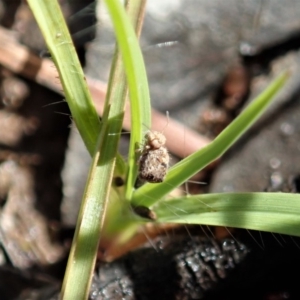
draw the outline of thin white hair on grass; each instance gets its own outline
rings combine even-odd
[[[251,230],[246,229],[246,230],[251,237],[259,247],[260,248],[263,250],[265,250],[264,245],[262,238],[261,237],[262,245],[258,242],[250,231]]]
[[[266,1],[262,0],[261,0],[259,4],[258,4],[259,6],[257,11],[254,15],[253,18],[253,22],[252,27],[253,35],[255,35],[257,34],[257,30],[260,28],[262,19],[263,12],[265,9]],[[267,2],[269,2],[268,0]]]
[[[112,32],[112,27],[110,18],[108,13],[104,7],[98,5],[96,12],[97,18],[97,23],[72,34],[72,37],[75,43],[80,40],[84,37],[95,31],[95,29],[103,27],[107,30]],[[142,52],[145,53],[157,49],[161,49],[168,48],[176,46],[181,43],[177,40],[172,40],[150,45],[142,45]],[[113,34],[111,36],[111,40],[109,44],[101,44],[101,40],[100,37],[96,37],[92,40],[96,42],[99,41],[96,45],[96,49],[99,48],[102,52],[107,54],[112,53],[115,47],[115,40]],[[81,17],[78,12],[72,16],[68,18],[71,19],[71,23],[75,23],[76,16]],[[92,15],[92,10],[90,7],[90,15]],[[82,9],[82,15],[84,10]],[[88,7],[90,6],[92,5],[88,5]]]
[[[129,132],[121,132],[117,133],[109,133],[108,136],[122,135],[120,136],[124,135],[127,135],[131,133]]]
[[[149,243],[153,248],[154,249],[155,249],[158,253],[160,249],[156,247],[157,246],[153,243],[153,239],[148,235],[146,230],[145,230],[144,226],[141,226],[141,231],[142,229],[143,233],[148,241]]]
[[[50,106],[59,104],[63,103],[67,103],[67,102],[64,98],[63,100],[54,102],[47,104],[43,105],[42,108],[45,108]]]
[[[187,196],[191,195],[189,191],[189,188],[188,183],[190,183],[202,185],[206,185],[208,183],[195,181],[191,180],[189,180],[184,183],[185,191],[185,192]]]
[[[189,180],[185,183],[191,183],[199,185],[207,185],[207,182],[196,181],[192,180]]]
[[[203,233],[206,237],[207,239],[211,240],[216,238],[214,234],[208,225],[201,225],[199,224],[200,227]],[[206,226],[207,230],[205,228]],[[208,234],[207,232],[208,230]]]
[[[147,46],[142,46],[141,49],[142,53],[145,54],[155,49],[159,49],[161,51],[168,47],[174,47],[180,43],[177,41],[166,41],[166,42],[155,44]],[[104,55],[112,54],[115,48],[115,43],[116,42],[112,41],[106,44],[94,43],[97,44],[93,47],[96,49],[99,49]],[[72,37],[76,36],[75,37],[75,42],[77,38],[79,40],[77,32],[76,34],[72,34]],[[92,40],[95,42],[100,41],[100,38],[97,38],[97,37]],[[93,26],[96,27],[97,27],[97,25]],[[82,32],[84,31],[83,29]]]
[[[286,244],[287,242],[282,234],[278,234],[278,235],[281,239],[283,242],[284,243]]]
[[[189,192],[189,189],[188,182],[186,182],[184,183],[185,191],[187,194],[187,195],[191,194]]]
[[[278,243],[282,248],[283,246],[283,245],[279,240],[277,237],[277,235],[275,233],[271,232],[271,233],[274,238]]]
[[[143,46],[143,52],[149,51],[149,50],[157,48],[165,48],[173,46],[180,44],[181,43],[177,40],[172,40],[174,41],[168,41],[159,43],[152,45],[147,46]]]
[[[217,211],[215,209],[200,199],[197,199],[199,203],[200,203],[204,206],[205,206],[211,210],[212,211]],[[199,194],[199,197],[201,197],[201,194]],[[188,194],[187,196],[189,196]],[[195,196],[194,194],[193,196]]]
[[[182,225],[185,229],[185,230],[190,238],[193,239],[193,237],[189,229],[187,224],[182,224]]]
[[[178,212],[188,214],[188,211],[185,210],[181,208],[179,208],[176,206],[172,205],[167,201],[162,201],[162,205],[164,206],[177,217],[180,218],[182,217],[182,214],[178,214],[180,213]]]
[[[69,17],[68,19],[69,23],[74,23],[78,21],[78,19],[82,17],[83,16],[94,16],[95,6],[97,2],[98,1],[94,1],[87,5],[83,8]]]
[[[169,123],[169,111],[167,111],[165,112],[166,116],[166,123],[162,130],[151,130],[153,129],[147,126],[147,125],[143,123],[142,126],[146,128],[147,129],[143,129],[144,134],[146,134],[148,132],[159,132],[163,134]]]
[[[62,115],[67,116],[72,120],[72,115],[67,113],[57,112],[59,111],[54,111],[52,112],[58,114]]]
[[[188,190],[187,190],[180,188],[179,189],[180,191],[184,193],[185,196],[195,196],[193,197],[197,196],[201,197],[201,194],[197,195],[191,195]],[[200,199],[196,199],[205,206],[213,210],[213,208],[204,202]],[[175,187],[170,184],[168,184],[169,186],[174,187],[175,190]],[[185,184],[185,188],[187,188],[188,189],[186,185]],[[202,184],[200,181],[199,184]],[[195,180],[194,183],[196,182]],[[174,196],[173,198],[175,198]]]
[[[97,5],[97,1],[94,1],[84,7],[80,10],[76,12],[72,15],[68,17],[68,25],[72,28],[77,25],[77,24],[83,20],[85,21],[89,19],[91,22],[90,21],[90,26],[87,26],[87,27],[72,33],[72,38],[74,42],[77,46],[82,46],[90,37],[96,30],[97,27],[100,26],[101,19],[97,21],[97,7],[99,7],[99,2]],[[95,20],[94,24],[93,20]]]
[[[68,128],[72,128],[73,120],[72,115],[70,114],[60,112],[56,111],[53,111],[53,113],[62,115],[67,116],[68,116],[69,120],[70,120],[70,124],[69,124]],[[78,127],[75,127],[78,132],[79,135],[79,132],[77,128]]]
[[[300,251],[300,245],[298,244],[293,236],[289,236],[292,241],[296,246]]]
[[[235,242],[239,245],[241,244],[234,236],[230,230],[229,231],[228,227],[224,226],[225,229]],[[264,248],[264,243],[263,246]]]
[[[77,23],[80,19],[84,18],[89,17],[89,18],[94,17],[96,21],[95,23],[72,34],[73,41],[77,45],[81,45],[79,42],[84,40],[85,37],[90,37],[88,36],[92,34],[99,28],[105,28],[106,33],[110,32],[110,36],[111,44],[109,45],[101,45],[102,40],[98,37],[94,37],[92,41],[99,41],[99,43],[96,43],[96,48],[101,48],[101,51],[105,50],[105,46],[110,48],[108,53],[112,53],[115,46],[115,38],[113,32],[113,28],[110,16],[105,5],[99,1],[94,1],[79,11],[68,18],[68,22],[70,26]]]
[[[283,244],[287,244],[288,243],[287,241],[282,234],[272,233],[274,232],[269,232],[278,244],[282,247],[286,246]],[[262,232],[260,231],[258,231],[259,237],[260,235],[261,244],[256,240],[249,230],[247,230],[248,233],[251,237],[262,250],[266,249],[265,248],[265,244],[262,236]],[[293,236],[289,236],[289,237],[298,249],[300,249],[300,245],[296,242]]]
[[[169,115],[169,111],[166,111],[166,117],[167,121],[165,126],[161,132],[163,134],[165,130],[168,126],[169,124],[169,119],[170,121],[169,117],[170,119]]]
[[[80,44],[79,41],[90,34],[94,32],[98,25],[99,24],[93,24],[95,25],[91,25],[88,27],[76,32],[77,33],[72,33],[72,39],[75,45],[78,46],[84,46]],[[94,38],[93,37],[93,41],[96,41],[100,39]]]
[[[95,1],[78,12],[68,18],[68,23],[72,25],[77,22],[77,20],[88,15],[91,16],[95,15],[97,19],[97,23],[93,24],[74,33],[72,35],[73,40],[76,45],[81,45],[80,42],[85,40],[85,37],[90,35],[94,33],[98,28],[105,31],[105,42],[103,42],[103,36],[96,35],[93,39],[93,47],[95,50],[99,49],[98,51],[105,55],[112,55],[114,51],[115,47],[115,37],[113,33],[113,28],[109,14],[106,8],[102,3],[98,2],[97,6],[95,8]],[[168,48],[176,46],[179,42],[176,40],[171,40],[147,46],[142,46],[143,53],[147,52],[156,48],[159,49]]]

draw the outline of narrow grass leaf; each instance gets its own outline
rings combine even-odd
[[[229,125],[207,146],[189,156],[170,168],[164,182],[157,184],[153,184],[147,183],[135,191],[132,198],[132,203],[135,205],[141,205],[149,207],[158,201],[172,190],[180,185],[213,161],[220,157],[226,150],[230,148],[239,137],[258,119],[268,106],[272,100],[274,96],[280,89],[286,81],[288,77],[288,72],[281,75],[262,93]]]
[[[151,128],[151,106],[146,72],[143,58],[136,34],[119,0],[107,0],[105,1],[112,19],[119,48],[122,54],[129,89],[131,112],[131,133],[129,155],[128,159],[129,167],[127,182],[126,196],[129,200],[133,191],[134,186],[137,174],[136,151],[138,145],[142,144],[145,128]],[[139,1],[131,1],[137,3]]]
[[[66,272],[63,283],[61,295],[62,299],[87,299],[88,297],[93,272],[96,260],[96,256],[98,248],[105,213],[111,186],[115,160],[116,157],[109,147],[111,140],[108,134],[113,120],[108,119],[109,111],[110,106],[107,106],[103,116],[103,125],[97,142],[98,148],[93,158],[81,206],[71,249],[68,261]]]
[[[52,58],[57,68],[63,87],[65,96],[67,101],[74,121],[79,131],[90,154],[93,155],[96,145],[97,137],[100,130],[100,121],[93,104],[91,98],[82,69],[64,19],[57,0],[46,1],[44,0],[29,0],[28,3],[40,28],[46,42]]]
[[[192,196],[163,201],[161,201],[155,205],[154,209],[157,215],[157,222],[166,223],[201,224],[251,229],[300,236],[300,194],[276,193],[223,193],[221,194],[209,194]]]

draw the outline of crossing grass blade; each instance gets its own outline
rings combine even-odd
[[[168,194],[175,188],[182,184],[206,166],[218,158],[233,145],[238,138],[257,120],[266,109],[273,99],[274,95],[279,91],[286,81],[289,76],[287,72],[281,75],[262,93],[229,125],[207,146],[189,156],[170,168],[164,182],[157,184],[153,184],[147,183],[135,191],[132,198],[132,205],[142,205],[147,207],[151,206]]]
[[[209,194],[184,197],[159,202],[154,208],[157,215],[157,222],[168,223],[199,224],[233,227],[266,231],[291,235],[300,236],[300,194],[278,193],[222,193],[220,194]]]

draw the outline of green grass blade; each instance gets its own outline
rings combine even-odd
[[[300,236],[300,194],[274,193],[223,193],[221,194],[209,194],[185,197],[169,200],[159,202],[154,209],[157,215],[157,222],[168,223],[201,224],[242,228],[258,230]]]
[[[219,135],[216,139],[207,146],[189,156],[174,166],[169,170],[164,182],[157,184],[152,184],[148,183],[135,191],[132,198],[133,205],[143,205],[149,207],[166,195],[176,187],[177,187],[183,183],[210,163],[221,156],[227,149],[231,147],[238,138],[260,117],[272,100],[274,95],[276,94],[286,81],[288,77],[288,73],[285,73],[280,76],[262,93],[229,125]]]
[[[62,289],[62,295],[63,299],[86,299],[88,295],[93,272],[100,238],[103,233],[102,228],[107,205],[110,193],[112,179],[116,158],[120,134],[122,128],[127,91],[124,69],[120,53],[117,49],[112,66],[104,110],[103,123],[98,144],[99,149],[94,157],[84,197],[82,204],[71,251],[68,262],[67,270]],[[127,8],[137,30],[139,31],[141,22],[136,16],[136,12],[132,11],[132,7],[128,4]],[[119,18],[115,14],[111,18]],[[114,222],[119,220],[108,220]]]
[[[110,190],[114,167],[115,157],[111,151],[107,151],[111,139],[108,135],[111,120],[108,119],[109,109],[106,109],[103,116],[103,125],[97,142],[99,149],[96,153],[93,158],[83,199],[80,210],[75,232],[62,287],[61,298],[65,300],[74,299],[87,299],[89,291],[93,272],[96,260],[96,256],[98,248],[102,227]]]
[[[151,128],[151,108],[149,92],[146,72],[142,55],[136,35],[126,13],[118,0],[105,0],[106,4],[110,13],[113,17],[113,22],[118,43],[122,55],[127,77],[130,97],[131,115],[131,136],[128,162],[129,164],[129,168],[126,191],[126,197],[129,199],[133,191],[137,173],[136,154],[136,147],[142,143],[145,130],[143,128]],[[138,3],[140,1],[131,1],[134,3]]]
[[[127,89],[125,81],[125,76],[120,53],[116,50],[111,70],[104,110],[103,123],[98,144],[99,149],[93,159],[86,189],[79,214],[79,221],[77,225],[69,258],[62,290],[62,299],[87,299],[90,288],[91,281],[96,259],[98,247],[102,231],[104,217],[110,193],[112,179],[123,120],[125,103],[127,93]],[[119,168],[119,171],[124,168],[123,163]],[[118,164],[122,163],[119,159]]]
[[[63,87],[65,96],[67,101],[74,121],[91,156],[95,152],[97,137],[100,130],[100,121],[92,102],[90,94],[86,83],[85,78],[69,33],[59,6],[56,0],[46,1],[48,0],[29,0],[28,3],[41,30],[52,58],[58,70]]]

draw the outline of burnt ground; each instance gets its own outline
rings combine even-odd
[[[249,1],[242,4],[236,1],[178,1],[157,3],[151,0],[148,6],[141,42],[144,49],[153,106],[164,114],[167,109],[171,116],[204,135],[208,140],[214,138],[239,112],[249,101],[283,70],[292,70],[291,79],[266,115],[215,165],[198,175],[197,179],[208,183],[200,192],[249,191],[278,191],[299,192],[300,111],[299,106],[299,45],[300,27],[298,21],[299,3],[295,0],[282,5],[282,1]],[[0,73],[0,191],[1,203],[0,232],[0,299],[56,299],[64,271],[67,254],[75,223],[84,184],[89,158],[73,130],[69,141],[71,120],[68,108],[61,95],[48,89],[13,68],[13,60],[6,65],[1,58]],[[191,244],[176,237],[170,246],[167,242],[159,253],[149,246],[140,252],[131,253],[112,264],[101,265],[94,278],[92,299],[230,299],[300,299],[295,274],[300,266],[299,253],[300,242],[295,238],[255,232],[233,231],[232,235],[241,242],[237,246],[228,232],[219,235],[220,229],[213,229],[218,239],[212,242],[205,234],[203,239]],[[111,28],[103,11],[90,6],[88,10],[81,10],[88,1],[61,1],[72,31],[79,54],[89,76],[106,81],[108,76],[112,45]],[[47,55],[45,45],[28,7],[22,1],[0,1],[0,26],[21,45],[26,45],[30,51],[43,59]],[[194,257],[205,247],[209,260]],[[162,264],[159,268],[143,263],[148,260]],[[179,139],[177,131],[169,124],[175,142]],[[167,41],[174,41],[171,46],[156,46]],[[121,151],[126,147],[128,141],[123,137]],[[184,262],[191,269],[178,269]],[[192,234],[199,234],[199,230],[189,229]],[[199,185],[189,188],[199,192]],[[220,268],[210,261],[220,261]],[[97,17],[99,26],[92,27]],[[22,68],[30,71],[30,63]],[[231,248],[224,247],[230,240]],[[153,277],[146,276],[153,271]],[[80,31],[87,28],[84,35]]]

